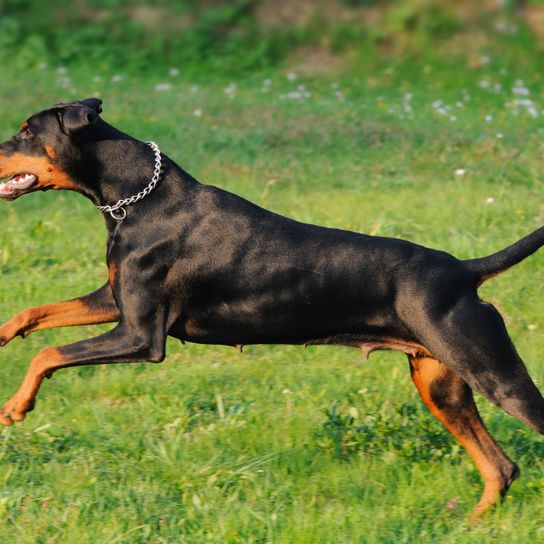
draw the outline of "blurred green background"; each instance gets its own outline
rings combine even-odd
[[[409,60],[420,62],[447,56],[466,61],[474,69],[479,52],[500,54],[505,63],[520,63],[527,67],[536,57],[535,45],[542,39],[542,13],[544,5],[541,1],[485,0],[474,2],[467,0],[444,2],[428,0],[303,0],[299,2],[258,0],[129,2],[125,0],[59,0],[46,4],[31,0],[1,0],[0,41],[2,62],[28,68],[34,67],[37,61],[59,63],[67,66],[84,62],[88,65],[111,69],[128,68],[153,71],[165,64],[177,65],[186,75],[207,77],[236,76],[264,68],[272,68],[298,61],[313,60],[317,71],[340,70],[347,55],[354,60],[354,65],[379,67],[380,62],[404,63]],[[324,55],[321,64],[318,54]]]
[[[405,238],[467,258],[492,253],[543,224],[544,2],[503,0],[441,2],[426,0],[236,1],[170,2],[0,0],[0,140],[10,137],[30,114],[61,101],[98,95],[104,100],[104,119],[142,140],[151,139],[198,179],[238,193],[256,203],[300,220],[372,234]],[[465,521],[482,489],[474,463],[423,406],[411,382],[405,357],[397,353],[376,353],[366,362],[357,350],[337,347],[247,346],[242,354],[228,347],[169,344],[163,365],[136,364],[66,369],[44,384],[35,409],[23,423],[0,431],[0,542],[43,543],[432,543],[541,542],[544,537],[544,447],[541,437],[478,397],[483,419],[523,472],[502,503],[472,530]],[[23,308],[85,294],[105,282],[105,231],[100,213],[77,193],[36,193],[0,206],[0,320],[6,320]],[[501,309],[512,337],[539,387],[544,383],[544,305],[542,255],[537,255],[483,286],[479,294]],[[0,393],[7,400],[17,388],[32,357],[42,348],[91,337],[109,326],[44,331],[1,348]]]

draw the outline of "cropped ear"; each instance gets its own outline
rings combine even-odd
[[[72,135],[86,127],[95,124],[98,119],[98,114],[102,111],[101,107],[102,101],[99,99],[91,98],[66,104],[60,104],[58,112],[59,120],[64,132],[68,135]]]
[[[101,99],[95,98],[90,98],[79,101],[83,104],[95,110],[98,115],[102,112],[101,104],[103,103]]]

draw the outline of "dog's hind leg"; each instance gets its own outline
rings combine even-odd
[[[476,300],[463,299],[447,311],[443,311],[433,321],[429,320],[420,331],[420,341],[434,356],[465,381],[473,390],[477,391],[508,413],[544,435],[544,399],[530,377],[524,364],[512,344],[501,316],[493,306]]]
[[[503,496],[513,481],[519,474],[519,469],[508,457],[487,431],[481,419],[474,401],[471,389],[458,375],[437,360],[429,357],[416,358],[409,357],[412,378],[424,402],[430,410],[465,448],[474,461],[484,481],[483,493],[472,515],[472,520],[476,519]]]

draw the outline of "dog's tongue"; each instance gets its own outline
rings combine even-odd
[[[36,180],[36,176],[29,174],[20,174],[15,176],[9,180],[0,184],[0,196],[8,196],[18,191],[26,189],[32,185]]]

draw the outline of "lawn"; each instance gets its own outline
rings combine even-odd
[[[536,542],[544,539],[544,445],[541,437],[479,397],[479,407],[492,433],[521,468],[522,475],[499,506],[471,530],[465,522],[482,489],[474,463],[423,406],[411,382],[405,357],[397,353],[374,353],[367,362],[358,350],[337,347],[247,346],[242,354],[229,347],[185,345],[169,340],[166,360],[160,366],[143,363],[64,370],[44,384],[35,409],[22,424],[0,430],[0,542],[30,543],[395,543]],[[351,66],[337,72],[313,73],[290,66],[255,70],[244,75],[189,78],[165,65],[148,74],[81,65],[37,65],[0,80],[0,140],[12,135],[29,114],[63,100],[101,94],[105,120],[143,140],[151,139],[199,180],[232,191],[273,210],[299,220],[385,236],[400,237],[465,258],[481,256],[500,249],[543,223],[542,128],[544,91],[537,71],[490,57],[469,70],[454,64],[386,65],[370,75]],[[51,192],[28,195],[12,204],[0,203],[0,319],[4,320],[28,306],[76,297],[105,282],[105,231],[100,212],[78,194]],[[543,255],[539,254],[481,287],[480,294],[500,309],[536,384],[544,386]],[[108,326],[46,331],[15,341],[1,349],[0,392],[6,401],[20,384],[32,355],[44,347],[83,339]]]

